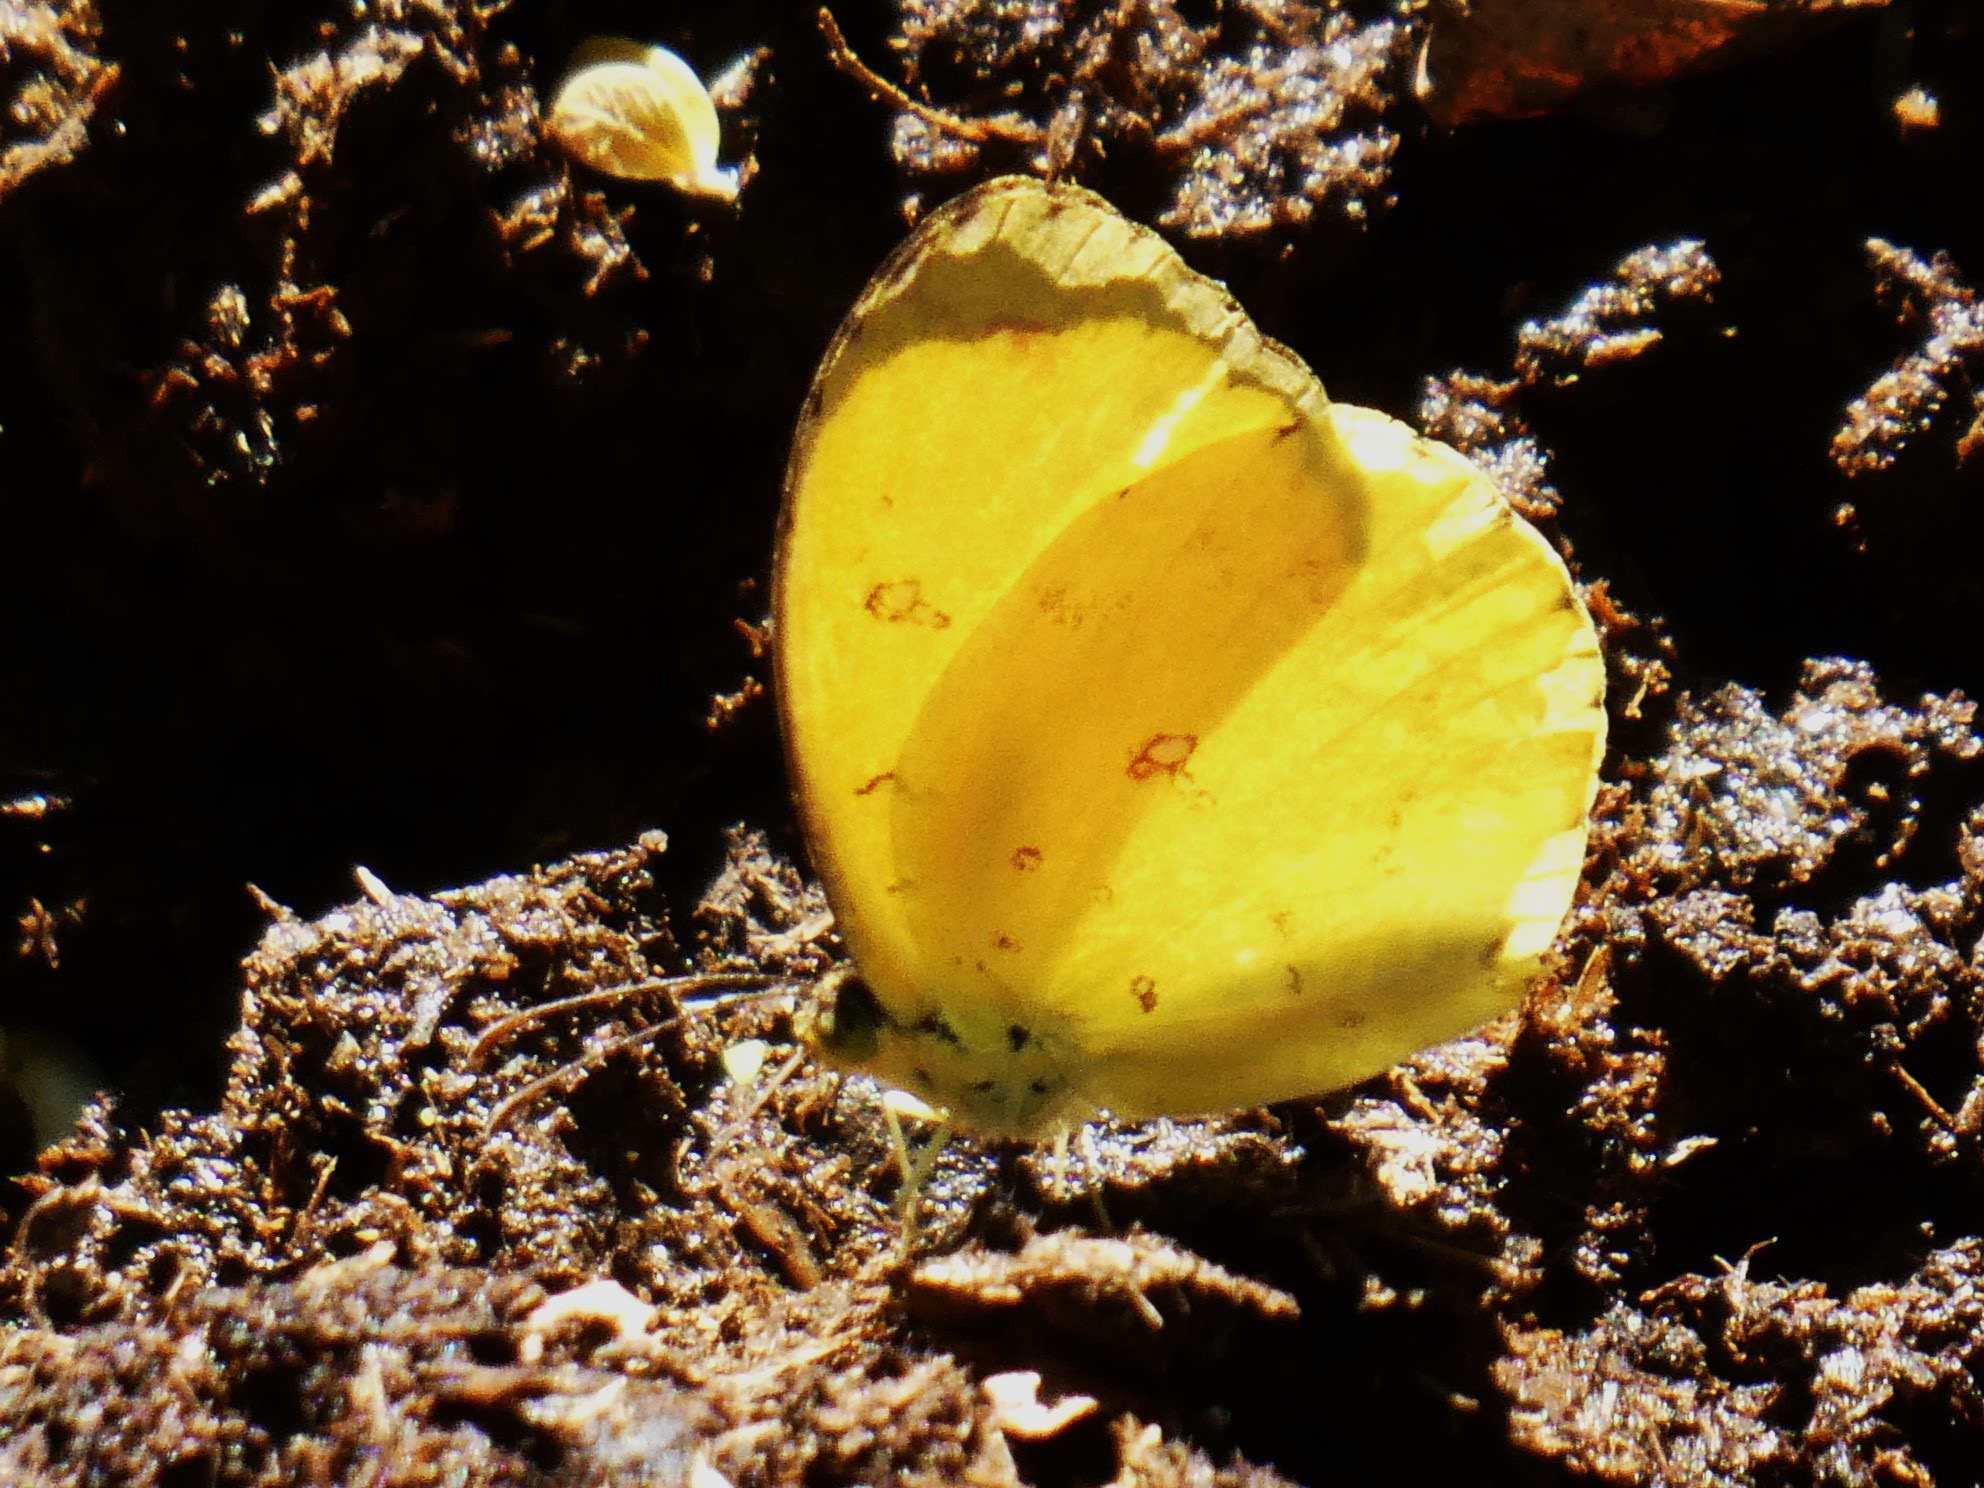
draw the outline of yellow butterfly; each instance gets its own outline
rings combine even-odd
[[[1331,403],[1313,374],[1159,238],[1082,189],[1008,177],[978,187],[928,217],[877,274],[835,337],[809,395],[791,459],[776,574],[777,679],[796,796],[812,853],[859,975],[841,987],[827,1051],[990,1135],[1045,1136],[1093,1117],[1200,1113],[1324,1092],[1356,1081],[1512,1007],[1553,939],[1577,884],[1604,738],[1604,672],[1596,635],[1560,558],[1463,457],[1375,411]]]

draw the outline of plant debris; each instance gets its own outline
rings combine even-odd
[[[1617,1306],[1584,1333],[1514,1327],[1496,1379],[1512,1396],[1511,1428],[1533,1450],[1597,1478],[1679,1488],[1743,1488],[1763,1480],[1878,1484],[1946,1481],[1984,1425],[1984,1399],[1975,1380],[1984,1356],[1984,1260],[1975,1241],[1933,1253],[1902,1284],[1861,1287],[1836,1300],[1821,1283],[1789,1285],[1752,1280],[1748,1255],[1716,1276],[1689,1276],[1649,1292],[1637,1306]],[[1897,1421],[1918,1409],[1933,1410],[1958,1433],[1943,1450],[1922,1447]]]
[[[1133,1232],[1121,1238],[1091,1237],[1062,1232],[1033,1238],[1017,1252],[956,1253],[923,1261],[909,1277],[911,1305],[928,1316],[1035,1309],[1045,1323],[1115,1307],[1154,1334],[1177,1325],[1158,1305],[1158,1297],[1175,1297],[1171,1312],[1188,1314],[1211,1305],[1246,1309],[1271,1320],[1299,1317],[1299,1303],[1289,1294],[1233,1274],[1147,1234]]]
[[[1921,341],[1848,406],[1844,422],[1832,437],[1831,456],[1849,478],[1888,468],[1911,440],[1926,431],[1957,389],[1968,394],[1971,421],[1955,441],[1956,461],[1966,464],[1984,449],[1984,330],[1984,307],[1948,255],[1940,252],[1927,261],[1911,249],[1876,238],[1866,244],[1878,295],[1894,309],[1899,323],[1921,325]]]
[[[1585,288],[1561,316],[1520,326],[1510,377],[1502,379],[1461,371],[1425,380],[1417,417],[1421,431],[1466,453],[1493,479],[1506,500],[1534,521],[1555,514],[1562,500],[1549,481],[1547,456],[1519,410],[1523,392],[1544,385],[1567,386],[1585,375],[1639,357],[1660,343],[1663,333],[1655,321],[1662,312],[1681,302],[1708,303],[1721,275],[1702,242],[1683,239],[1667,246],[1642,248],[1620,259],[1607,281]]]
[[[0,118],[0,203],[39,171],[69,164],[88,144],[89,130],[103,101],[115,86],[120,69],[95,53],[102,29],[96,7],[87,0],[58,4],[29,0],[0,8],[0,84],[5,105]]]
[[[1854,10],[1883,7],[1888,0],[1584,0],[1572,7],[1550,0],[1434,0],[1416,91],[1432,117],[1447,126],[1533,116],[1549,112],[1579,94],[1605,87],[1647,88],[1773,50]]]
[[[1338,0],[1313,5],[1285,0],[1234,0],[1205,24],[1192,24],[1175,0],[1122,0],[1073,8],[1055,0],[904,0],[891,46],[906,80],[897,86],[857,61],[828,12],[822,20],[837,63],[898,108],[892,144],[898,163],[915,183],[1015,169],[1080,179],[1105,156],[1146,156],[1170,183],[1158,221],[1191,237],[1248,237],[1301,226],[1325,209],[1357,222],[1384,206],[1398,134],[1382,121],[1394,98],[1389,81],[1409,33],[1390,18],[1361,20]]]

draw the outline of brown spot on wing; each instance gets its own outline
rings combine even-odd
[[[1131,991],[1141,1009],[1146,1013],[1154,1012],[1157,1005],[1157,992],[1154,979],[1148,976],[1140,975],[1131,980]]]
[[[951,623],[951,616],[927,602],[924,597],[920,580],[912,579],[878,582],[870,589],[862,605],[873,617],[888,623],[908,623],[935,630],[947,629]]]
[[[1049,337],[1053,331],[1050,323],[1042,321],[1031,321],[1014,318],[989,321],[987,328],[987,335],[1006,337],[1018,350],[1028,350],[1033,342]]]
[[[1181,776],[1199,742],[1197,734],[1156,733],[1152,735],[1142,746],[1127,768],[1130,779],[1144,781],[1158,775]]]
[[[1069,629],[1080,629],[1088,620],[1088,610],[1069,591],[1065,585],[1040,590],[1035,596],[1036,606],[1049,621]]]

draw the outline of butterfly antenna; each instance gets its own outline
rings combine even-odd
[[[728,992],[696,1002],[698,1008],[726,1005],[759,995],[783,983],[780,978],[744,973],[716,973],[661,978],[588,992],[535,1005],[498,1021],[483,1032],[467,1055],[469,1069],[481,1070],[490,1051],[519,1032],[556,1015],[597,1006],[611,1006],[648,992],[665,991],[676,993],[722,988]],[[516,1114],[552,1091],[566,1089],[614,1056],[648,1043],[661,1033],[680,1026],[684,1019],[679,1013],[596,1046],[578,1058],[515,1091],[493,1108],[484,1126],[485,1138],[504,1130]]]
[[[666,991],[679,995],[714,988],[735,989],[736,996],[720,996],[699,1002],[697,1006],[718,1006],[737,1001],[784,984],[784,979],[753,973],[711,973],[655,978],[581,993],[533,1005],[494,1022],[480,1034],[466,1057],[470,1071],[482,1070],[491,1050],[528,1028],[568,1012],[621,1004],[651,992]]]

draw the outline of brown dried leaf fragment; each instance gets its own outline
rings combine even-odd
[[[1003,1311],[1030,1305],[1066,1327],[1085,1315],[1125,1310],[1153,1332],[1164,1328],[1170,1310],[1158,1306],[1159,1299],[1174,1302],[1174,1310],[1189,1314],[1212,1303],[1274,1321],[1294,1320],[1301,1311],[1294,1297],[1283,1290],[1233,1274],[1154,1235],[1134,1231],[1121,1238],[1100,1238],[1064,1231],[1030,1239],[1017,1254],[975,1249],[926,1260],[910,1274],[910,1301],[928,1316],[950,1316]]]
[[[89,128],[97,108],[118,78],[119,68],[95,55],[102,27],[95,5],[86,0],[72,0],[65,4],[33,3],[0,6],[0,125],[0,202],[37,171],[69,163],[87,146]]]
[[[1430,115],[1443,126],[1543,115],[1577,94],[1604,86],[1647,87],[1779,48],[1853,10],[1882,7],[1888,0],[1576,0],[1437,0],[1414,89]]]
[[[1230,1187],[1234,1201],[1293,1186],[1300,1154],[1261,1112],[1234,1112],[1202,1119],[1091,1123],[1075,1132],[1064,1150],[1050,1144],[1037,1147],[1018,1160],[1039,1194],[1057,1203],[1082,1203],[1117,1194],[1138,1193],[1194,1174],[1203,1188],[1203,1203],[1218,1205],[1217,1189]]]
[[[1397,134],[1381,122],[1394,101],[1387,83],[1408,33],[1391,20],[1361,22],[1335,1],[1234,0],[1201,26],[1188,22],[1175,0],[1124,0],[1064,5],[1057,0],[903,0],[892,48],[901,58],[903,84],[878,76],[853,57],[828,16],[824,21],[835,62],[898,108],[892,144],[898,163],[916,183],[1001,168],[1082,179],[1103,159],[1149,158],[1170,185],[1158,221],[1194,237],[1243,237],[1300,227],[1328,208],[1355,222],[1384,205]]]
[[[1913,250],[1875,237],[1867,242],[1868,258],[1876,276],[1876,293],[1904,325],[1919,321],[1924,334],[1917,348],[1902,357],[1851,404],[1831,443],[1831,458],[1849,478],[1888,468],[1912,438],[1927,429],[1951,395],[1952,382],[1968,394],[1972,420],[1955,445],[1959,464],[1984,451],[1984,307],[1947,254],[1940,252],[1926,262]]]

